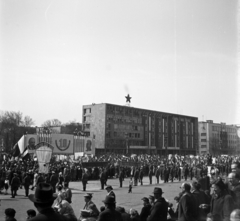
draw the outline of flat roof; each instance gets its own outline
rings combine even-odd
[[[94,104],[96,103],[88,105],[83,105],[83,107],[86,106],[102,105],[110,105],[122,107],[134,108],[135,109],[145,111],[149,111],[161,113],[165,114],[169,114],[183,117],[189,117],[198,119],[198,117],[191,116],[187,115],[175,114],[176,113],[165,112],[153,110],[138,108],[130,106],[120,105],[117,104],[103,103]]]

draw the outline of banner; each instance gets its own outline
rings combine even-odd
[[[27,134],[29,135],[24,135],[24,145],[27,150],[26,149],[27,153],[32,154],[34,154],[36,150],[36,145],[38,142],[38,136],[35,134]]]
[[[51,139],[52,143],[51,143],[54,148],[53,153],[56,154],[74,154],[73,141],[73,135],[63,134],[52,134]]]
[[[95,143],[93,139],[91,138],[86,138],[84,144],[84,153],[87,154],[91,154],[95,155],[95,149],[94,145],[95,147],[94,143]]]

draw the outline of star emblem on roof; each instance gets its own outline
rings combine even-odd
[[[127,102],[131,103],[131,96],[130,98],[129,93],[126,97],[125,95],[126,101]]]

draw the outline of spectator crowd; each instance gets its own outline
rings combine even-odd
[[[87,162],[68,160],[57,160],[53,157],[50,162],[48,174],[44,174],[38,173],[38,162],[32,158],[25,160],[14,160],[10,156],[6,156],[1,163],[0,174],[0,188],[1,194],[7,195],[11,192],[10,197],[14,198],[17,196],[19,188],[24,188],[25,194],[34,205],[36,210],[26,210],[27,220],[67,220],[102,221],[113,220],[146,221],[162,220],[195,221],[240,221],[240,163],[239,156],[223,156],[213,157],[209,155],[203,156],[185,156],[171,155],[167,157],[143,154],[137,155],[124,155],[109,153],[98,157],[89,157]],[[119,179],[120,189],[125,178],[130,178],[129,185],[129,193],[131,193],[133,186],[143,185],[143,176],[147,176],[149,180],[149,184],[158,184],[162,179],[164,183],[173,182],[175,179],[181,183],[179,194],[174,198],[176,207],[173,209],[173,204],[164,198],[164,185],[155,187],[149,195],[142,198],[142,208],[139,212],[133,208],[124,208],[117,205],[117,197],[112,187],[106,184],[109,178]],[[82,182],[82,190],[87,192],[84,195],[85,205],[81,212],[79,217],[77,217],[72,207],[72,194],[69,182],[76,181]],[[107,189],[107,194],[103,201],[103,205],[96,205],[93,201],[93,195],[87,191],[87,184],[90,179],[99,180],[100,189]],[[13,207],[5,210],[6,220],[16,220],[15,216],[16,212]]]

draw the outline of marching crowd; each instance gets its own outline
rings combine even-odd
[[[96,157],[89,160],[91,162],[108,162],[106,167],[83,168],[82,162],[56,161],[52,160],[50,163],[50,173],[46,174],[39,174],[38,169],[37,162],[33,160],[23,161],[16,161],[5,158],[1,165],[0,174],[0,189],[2,193],[7,195],[10,188],[11,192],[11,197],[15,198],[19,188],[24,188],[26,197],[33,202],[36,210],[27,210],[27,220],[71,220],[75,221],[80,220],[93,221],[97,220],[104,221],[110,220],[137,221],[171,220],[186,221],[240,221],[240,163],[238,156],[221,156],[214,158],[208,155],[201,157],[189,159],[185,157],[173,156],[167,159],[156,155],[152,156],[146,155],[125,156],[117,154],[107,154],[100,157]],[[155,184],[159,183],[160,179],[165,182],[171,182],[175,179],[183,181],[179,195],[174,198],[176,202],[176,208],[164,198],[164,184],[161,188],[155,187],[150,195],[142,198],[143,206],[140,212],[134,209],[118,207],[116,196],[112,187],[107,185],[107,179],[113,177],[118,179],[121,188],[125,178],[130,176],[129,187],[129,192],[132,192],[132,186],[143,185],[142,181],[144,176],[149,176],[149,184],[153,184],[153,177],[155,177]],[[87,184],[89,179],[100,179],[101,189],[106,189],[107,193],[106,197],[103,201],[104,206],[98,206],[94,204],[91,193],[85,193],[84,198],[86,203],[79,217],[76,216],[72,207],[72,193],[68,182],[81,180],[83,191],[87,191]],[[15,216],[16,210],[9,208],[5,210],[6,221],[15,220]],[[34,191],[34,194],[29,194],[29,190]]]

